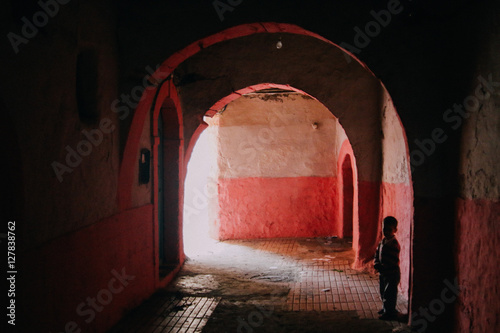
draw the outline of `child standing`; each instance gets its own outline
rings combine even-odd
[[[383,308],[378,312],[381,316],[378,319],[385,320],[393,320],[397,319],[398,313],[396,310],[397,294],[397,290],[400,279],[400,273],[399,260],[400,246],[395,236],[398,222],[397,219],[391,216],[386,216],[383,221],[383,231],[384,237],[377,247],[374,260],[374,268],[379,272],[380,284],[380,295],[383,302]]]

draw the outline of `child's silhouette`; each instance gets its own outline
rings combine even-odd
[[[383,221],[383,231],[384,237],[377,247],[374,260],[374,268],[379,272],[380,278],[380,293],[383,303],[383,307],[379,312],[381,320],[392,320],[397,319],[398,313],[396,310],[397,294],[398,285],[400,281],[400,273],[399,260],[400,246],[395,236],[398,222],[393,216],[386,216]]]

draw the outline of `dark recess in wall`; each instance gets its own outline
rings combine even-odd
[[[94,50],[85,50],[80,53],[77,58],[76,83],[76,97],[79,117],[82,122],[88,125],[96,124],[99,119],[100,112],[98,108],[98,92],[99,88],[98,81],[98,56]]]

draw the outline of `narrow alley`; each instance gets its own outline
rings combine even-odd
[[[381,307],[377,276],[352,270],[353,253],[350,242],[329,238],[302,238],[298,239],[270,239],[239,241],[212,242],[202,251],[193,252],[175,281],[168,287],[158,292],[113,328],[110,332],[292,332],[403,332],[407,326],[396,321],[388,322],[378,320],[377,312]],[[399,299],[398,310],[403,314],[407,313],[406,301]],[[406,322],[407,318],[403,315],[400,322]]]
[[[254,1],[232,0],[192,1],[35,0],[3,2],[0,54],[0,134],[6,169],[1,210],[0,250],[4,257],[4,309],[1,333],[208,332],[254,333],[297,332],[372,332],[469,333],[500,332],[500,56],[500,1],[375,0],[371,1]],[[384,314],[373,259],[377,251],[386,303]]]

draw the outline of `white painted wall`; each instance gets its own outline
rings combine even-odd
[[[219,140],[218,164],[221,178],[272,177],[331,177],[336,175],[337,156],[342,142],[346,136],[338,121],[325,106],[308,96],[296,93],[285,94],[252,94],[246,95],[228,104],[224,112],[215,116],[219,118]],[[313,128],[313,123],[317,123],[317,128]]]

